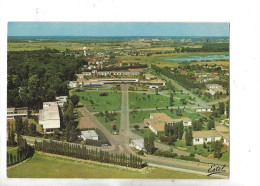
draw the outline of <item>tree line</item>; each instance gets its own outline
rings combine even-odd
[[[191,48],[187,47],[187,48],[182,47],[181,50],[181,52],[229,52],[229,43],[208,43],[204,44],[201,48]]]
[[[33,156],[34,152],[34,148],[27,144],[26,140],[22,138],[22,137],[19,133],[17,136],[17,141],[16,143],[18,146],[16,153],[17,154],[9,153],[7,151],[7,166],[10,166],[18,163]]]
[[[179,122],[171,124],[165,124],[164,128],[165,130],[165,136],[175,136],[175,138],[181,140],[184,132],[184,128],[182,120],[181,122]]]
[[[196,81],[193,79],[189,79],[188,80],[187,75],[179,74],[175,73],[171,73],[171,71],[168,66],[163,68],[157,67],[158,66],[152,64],[151,67],[156,73],[158,73],[162,74],[171,79],[173,79],[179,83],[180,84],[187,89],[195,88],[199,88],[200,89],[205,88],[205,84],[204,83],[200,83]]]
[[[83,144],[82,146],[78,145],[74,145],[61,142],[54,142],[52,141],[48,142],[44,140],[40,142],[35,141],[35,150],[44,152],[49,153],[68,156],[81,159],[88,160],[97,161],[103,163],[108,163],[123,166],[135,168],[141,168],[145,165],[140,157],[131,155],[127,156],[124,154],[117,155],[111,154],[105,151],[99,150],[87,149]]]

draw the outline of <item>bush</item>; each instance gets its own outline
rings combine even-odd
[[[168,142],[168,137],[166,136],[161,136],[160,139],[161,142]]]
[[[190,161],[200,162],[200,160],[196,158],[188,156],[185,156],[181,155],[180,158],[181,160],[185,160]]]
[[[143,155],[144,155],[144,151],[142,150],[138,152],[138,154]]]
[[[164,151],[159,149],[158,148],[154,154],[155,156],[159,156],[173,158],[177,157],[177,153],[173,153],[169,151]]]
[[[106,92],[102,92],[104,93],[100,93],[99,96],[108,96],[108,93]]]

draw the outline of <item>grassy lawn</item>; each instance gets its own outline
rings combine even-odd
[[[230,154],[228,150],[227,152],[223,153],[221,158],[219,159],[223,161],[229,162],[229,156]]]
[[[93,111],[103,111],[103,113],[106,109],[107,111],[120,110],[121,108],[121,93],[110,92],[109,91],[107,96],[100,96],[101,93],[106,91],[88,91],[84,92],[73,92],[80,97],[80,101],[88,110]],[[90,102],[93,101],[93,103]]]
[[[142,111],[135,111],[130,112],[129,119],[131,124],[134,123],[143,123],[143,120],[150,117],[150,113],[161,112],[168,114],[170,117],[175,118],[188,117],[192,119],[192,120],[197,119],[198,119],[202,116],[198,113],[193,113],[183,112],[181,117],[176,115],[176,111],[174,109],[172,112],[169,110],[164,109],[166,110],[162,110]]]
[[[137,108],[154,108],[159,107],[157,108],[169,106],[169,104],[170,98],[162,95],[148,94],[144,94],[140,93],[130,92],[129,95],[129,100],[130,109]],[[182,106],[182,104],[179,99],[174,99],[174,106]]]
[[[17,166],[11,167],[7,169],[7,176],[11,178],[148,178],[168,178],[191,179],[208,179],[212,177],[180,172],[176,171],[159,168],[148,167],[143,170],[137,170],[117,167],[92,163],[84,161],[80,161],[62,158],[60,157],[53,157],[43,154],[35,153],[32,159],[28,161]]]
[[[184,151],[186,147],[186,151],[190,153],[198,154],[204,156],[208,156],[210,153],[207,148],[203,148],[203,145],[196,145],[196,149],[195,151],[195,146],[186,146],[185,140],[178,140],[175,142],[175,146],[176,148],[179,147],[183,147],[182,151],[183,149]],[[206,145],[209,146],[210,148],[210,145]]]
[[[107,121],[106,123],[105,116],[101,117],[101,116],[99,117],[95,115],[95,116],[100,122],[102,124],[106,127],[107,130],[112,132],[112,125],[115,124],[116,124],[117,129],[119,130],[120,128],[120,115],[119,113],[115,113],[118,115],[115,116],[115,120],[113,121]]]

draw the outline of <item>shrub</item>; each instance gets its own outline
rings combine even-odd
[[[102,92],[104,93],[100,93],[99,96],[108,96],[108,93],[106,92]]]
[[[196,158],[188,156],[181,155],[180,158],[181,160],[185,160],[190,161],[200,162],[200,160]]]

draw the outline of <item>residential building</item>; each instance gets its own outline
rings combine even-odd
[[[7,108],[7,119],[15,119],[15,117],[17,117],[20,116],[18,117],[28,118],[28,109],[27,107],[23,107],[17,108],[13,107],[11,108]]]
[[[59,129],[60,127],[60,122],[59,107],[57,102],[44,102],[43,105],[43,109],[39,110],[39,124],[43,126],[44,133],[48,134],[49,133],[53,133],[54,131],[54,129]]]
[[[135,140],[131,140],[130,146],[138,150],[145,150],[144,147],[144,139],[133,139]]]
[[[88,139],[93,140],[98,140],[98,135],[95,130],[88,130],[86,131],[81,131],[81,138],[84,140]]]
[[[208,89],[207,93],[208,91],[211,95],[215,95],[216,92],[219,92],[221,94],[226,94],[226,90],[223,90],[225,89],[221,86],[223,85],[213,84],[207,84],[206,87]]]
[[[158,132],[163,132],[165,127],[165,124],[172,124],[177,123],[182,121],[184,127],[188,126],[192,126],[192,120],[189,118],[178,118],[174,119],[167,115],[168,114],[162,113],[150,113],[150,118],[148,119],[144,119],[144,124],[148,126],[150,130],[156,134],[157,136]]]
[[[193,145],[197,145],[202,144],[205,142],[205,143],[214,141],[221,140],[222,136],[215,131],[214,130],[211,130],[207,131],[193,131]]]

